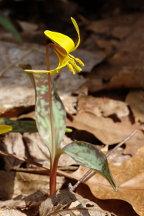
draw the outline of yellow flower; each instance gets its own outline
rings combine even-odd
[[[80,35],[79,28],[75,19],[71,17],[72,22],[74,26],[78,36],[78,40],[76,44],[74,42],[70,37],[61,33],[47,30],[44,31],[45,35],[54,43],[50,46],[53,47],[54,51],[58,58],[58,63],[59,61],[58,67],[52,70],[25,70],[26,72],[39,73],[49,73],[52,75],[53,75],[59,72],[61,68],[67,66],[72,73],[75,74],[76,74],[77,70],[79,72],[82,70],[80,66],[78,65],[84,66],[84,63],[78,58],[76,58],[72,55],[70,53],[77,49],[80,43]],[[78,63],[79,65],[76,64]]]

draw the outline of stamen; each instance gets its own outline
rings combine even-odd
[[[67,65],[70,71],[74,74],[76,74],[76,71],[70,63],[67,63]]]
[[[73,69],[74,67],[76,71],[80,72],[82,69],[76,64],[75,59],[72,59],[71,57],[70,62],[70,63],[73,67]]]
[[[75,62],[76,61],[82,66],[84,66],[84,64],[79,58],[75,58]]]
[[[73,55],[69,54],[69,56],[70,58],[75,60],[76,61],[82,66],[84,66],[84,64],[79,58],[75,58]]]

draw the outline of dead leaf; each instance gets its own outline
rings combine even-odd
[[[143,66],[127,66],[122,63],[121,66],[110,64],[109,63],[107,64],[101,65],[101,66],[97,68],[89,75],[86,86],[87,86],[89,91],[92,92],[98,91],[100,90],[107,89],[128,88],[143,88],[144,84],[144,80],[143,77],[144,71]]]
[[[104,97],[100,97],[84,96],[80,96],[78,99],[78,110],[82,110],[84,111],[91,112],[97,116],[99,117],[103,116],[106,117],[114,114],[119,118],[125,117],[129,115],[129,111],[127,106],[126,103],[123,102],[119,100],[116,100]]]
[[[98,66],[94,68],[92,73],[89,76],[87,84],[88,89],[92,92],[97,91],[104,89],[117,88],[143,88],[144,84],[143,73],[144,69],[143,60],[144,57],[143,52],[144,31],[143,29],[144,21],[144,17],[142,14],[136,15],[130,14],[126,26],[129,30],[123,35],[124,39],[119,41],[119,44],[115,47],[116,49],[113,55],[106,59],[105,63]],[[125,15],[117,18],[119,20],[115,22],[115,17],[110,19],[110,23],[107,27],[107,21],[105,24],[106,29],[104,31],[106,35],[113,35],[113,30],[121,26],[118,31],[118,35],[120,35],[119,31],[123,31],[123,28],[125,28],[125,22],[121,22],[126,19]],[[103,23],[100,23],[100,24],[103,29]],[[134,57],[137,56],[137,58]],[[103,22],[105,21],[100,21]]]
[[[137,13],[133,14],[129,14],[121,15],[116,17],[116,16],[91,22],[87,27],[87,29],[92,31],[96,33],[107,35],[110,35],[114,37],[115,38],[123,39],[127,37],[130,34],[133,27],[137,21],[138,20],[142,19],[142,17],[143,17],[141,13]]]
[[[126,97],[126,101],[127,103],[130,107],[134,115],[135,119],[135,121],[137,121],[144,122],[144,91],[142,90],[136,90],[134,91],[130,91]]]
[[[20,133],[10,133],[5,135],[1,144],[2,151],[3,149],[4,151],[5,152],[11,154],[15,154],[20,157],[24,158],[25,156],[25,148],[23,143],[22,136]],[[5,165],[5,169],[8,170],[9,170],[15,167],[19,167],[20,166],[22,162],[14,158],[10,157],[4,157]]]
[[[71,192],[67,190],[60,190],[62,191],[57,191],[54,195],[46,200],[41,204],[39,212],[40,216],[47,216],[48,214],[51,215],[60,213],[60,215],[75,216],[77,215],[82,216],[96,216],[94,215],[101,216],[113,216],[115,215],[107,211],[105,211],[102,209],[95,203],[91,201],[86,199],[75,193]]]
[[[27,215],[17,210],[13,209],[0,209],[0,215],[3,216],[25,216]]]
[[[73,121],[68,120],[67,123],[67,125],[78,129],[80,130],[84,130],[89,132],[96,136],[96,138],[100,140],[103,143],[107,145],[115,144],[120,142],[125,138],[134,130],[139,128],[139,126],[137,125],[133,125],[129,122],[123,121],[119,122],[115,122],[110,118],[98,117],[92,113],[91,112],[87,112],[81,111],[83,112],[79,112],[76,116],[73,117]]]
[[[27,196],[25,195],[20,195],[16,197],[13,199],[2,201],[0,201],[0,208],[6,209],[4,208],[11,209],[22,209],[20,210],[29,209],[29,211],[32,207],[36,207],[35,208],[39,205],[40,205],[42,201],[44,201],[47,197],[47,196],[46,192],[42,191],[38,191],[34,193]]]
[[[29,195],[35,193],[37,191],[43,191],[43,190],[47,191],[48,194],[49,192],[49,177],[48,175],[34,174],[30,172],[26,171],[26,169],[22,170],[22,172],[18,171],[17,170],[16,176],[14,181],[13,196],[13,197],[17,196],[21,194]],[[62,176],[57,176],[57,190],[61,187],[64,182],[64,177]]]

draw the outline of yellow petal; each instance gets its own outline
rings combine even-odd
[[[78,40],[76,45],[75,46],[71,51],[71,52],[75,50],[76,50],[80,43],[80,33],[78,25],[76,21],[72,16],[71,18],[72,22],[76,30],[78,36]]]
[[[31,70],[24,70],[25,72],[34,73],[51,73],[49,74],[54,75],[60,71],[60,69],[61,69],[67,65],[67,60],[65,63],[64,61],[62,62],[63,61],[59,62],[59,64],[57,68],[50,70],[33,70],[35,69]]]
[[[78,25],[75,19],[71,17],[72,22],[74,26],[78,36],[78,40],[76,46],[73,40],[68,36],[64,34],[61,33],[48,30],[45,30],[44,32],[47,37],[56,44],[57,44],[63,48],[66,52],[68,54],[73,51],[76,50],[80,43],[80,33]]]
[[[55,32],[47,30],[43,32],[45,33],[45,35],[55,43],[62,47],[66,52],[67,53],[71,52],[71,50],[73,50],[75,46],[74,42],[71,38],[64,34],[57,32]]]

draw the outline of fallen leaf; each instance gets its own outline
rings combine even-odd
[[[81,112],[80,112],[75,116],[73,116],[73,120],[72,121],[68,120],[67,123],[67,125],[78,129],[80,130],[84,130],[89,132],[96,136],[96,138],[100,140],[103,143],[107,145],[115,144],[120,142],[125,138],[134,130],[139,128],[139,126],[137,125],[133,125],[129,122],[123,121],[119,122],[115,122],[110,118],[98,117],[92,113],[91,112],[87,112],[83,111]]]
[[[102,209],[95,203],[91,201],[86,199],[75,193],[71,192],[67,190],[59,190],[61,191],[56,192],[53,196],[47,199],[41,204],[39,212],[39,215],[42,216],[50,214],[56,214],[60,213],[60,215],[75,216],[77,215],[82,216],[96,216],[94,215],[101,216],[116,216],[115,214],[111,214],[111,213]]]
[[[14,132],[7,134],[5,135],[1,144],[1,148],[3,148],[4,152],[11,154],[15,154],[20,157],[24,158],[25,156],[25,149],[24,144],[22,139],[22,135],[19,133],[12,133]],[[22,162],[14,158],[10,157],[4,157],[5,165],[5,169],[8,170],[9,170],[15,167],[19,167],[22,163]]]
[[[124,36],[123,34],[124,39],[120,40],[117,46],[115,46],[115,52],[108,57],[103,64],[96,66],[88,76],[87,86],[90,92],[98,91],[103,89],[120,88],[143,88],[144,84],[143,73],[144,72],[143,61],[144,56],[143,53],[144,32],[143,27],[144,21],[144,17],[142,14],[136,15],[131,14],[126,19],[126,15],[116,18],[114,17],[109,20],[109,25],[107,25],[107,21],[102,20],[99,24],[103,30],[104,26],[106,28],[104,31],[105,36],[111,35],[112,37],[114,32],[117,33],[117,37],[122,33],[123,29],[127,28],[128,30],[124,31]],[[125,27],[124,22],[122,20],[128,19]],[[103,21],[105,23],[103,26]],[[137,58],[134,57],[137,56]]]
[[[13,199],[2,201],[0,201],[0,208],[15,209],[22,209],[20,210],[29,209],[29,211],[31,207],[35,207],[35,209],[37,205],[38,206],[41,202],[45,200],[46,197],[47,199],[47,195],[46,192],[42,191],[38,191],[34,193],[27,196],[26,195],[22,195],[22,194],[18,196]]]
[[[139,121],[143,123],[144,121],[144,91],[142,90],[137,90],[133,91],[131,90],[126,97],[126,101],[127,103],[130,107],[134,115],[135,119],[135,121]]]
[[[126,103],[123,102],[119,100],[116,100],[104,97],[100,97],[86,96],[80,96],[78,99],[78,110],[82,110],[84,111],[91,112],[97,116],[99,117],[102,116],[107,117],[114,114],[119,118],[125,117],[129,115],[129,111],[127,106]]]
[[[89,74],[88,79],[86,85],[87,86],[89,91],[92,92],[99,91],[105,89],[109,89],[128,88],[143,88],[144,84],[143,74],[144,72],[143,66],[141,67],[136,65],[131,67],[123,64],[122,62],[121,66],[120,66],[114,63],[114,64],[111,63],[110,65],[109,63],[107,64],[102,65],[94,70],[93,71],[93,72]]]
[[[17,210],[13,209],[0,209],[0,215],[3,216],[25,216],[27,215]]]

